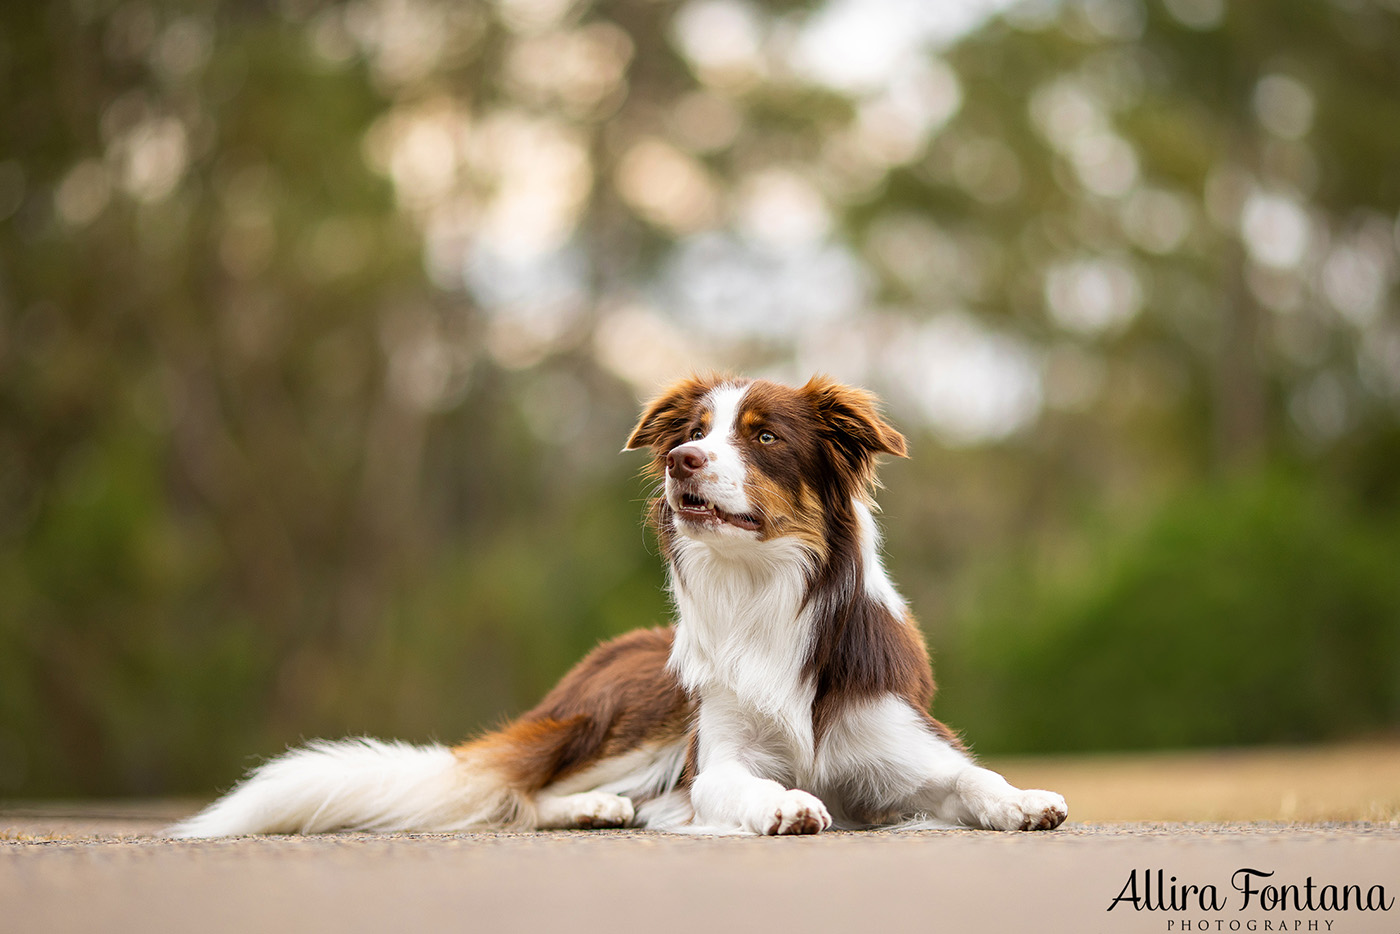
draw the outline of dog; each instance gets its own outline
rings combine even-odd
[[[882,566],[874,496],[878,455],[906,456],[906,440],[882,415],[873,394],[818,376],[800,387],[711,375],[684,379],[646,406],[624,449],[650,451],[648,473],[658,486],[647,512],[668,570],[675,626],[635,631],[602,644],[585,657],[534,709],[500,729],[453,748],[356,739],[308,744],[265,763],[208,808],[171,829],[180,838],[341,830],[439,832],[472,830],[637,827],[676,831],[781,835],[884,826],[1039,830],[1057,828],[1068,816],[1064,797],[1048,791],[1016,789],[997,773],[977,765],[957,735],[927,712],[934,690],[927,650],[916,622]]]

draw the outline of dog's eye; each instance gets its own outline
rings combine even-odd
[[[760,444],[768,445],[774,443],[778,438],[770,431],[764,430],[757,435],[757,439]]]
[[[702,440],[705,436],[705,432],[703,428],[696,428],[691,431],[688,438],[689,441],[697,441]]]

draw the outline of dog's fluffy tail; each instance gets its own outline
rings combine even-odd
[[[269,833],[313,833],[337,830],[442,832],[481,828],[503,828],[529,823],[529,800],[510,785],[477,743],[452,749],[441,745],[420,746],[362,738],[339,741],[317,741],[288,752],[254,769],[242,782],[203,811],[169,829],[172,836],[190,838]]]

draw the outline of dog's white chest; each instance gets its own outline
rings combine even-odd
[[[804,669],[811,636],[810,625],[803,612],[804,564],[788,543],[776,542],[760,545],[761,550],[732,559],[705,547],[682,548],[672,589],[679,613],[670,667],[703,705],[724,705],[728,720],[765,745],[789,748],[794,755],[810,757],[813,745],[811,715],[814,688]]]

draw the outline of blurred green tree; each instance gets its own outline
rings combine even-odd
[[[1128,535],[1107,535],[1073,570],[1050,573],[1028,565],[994,577],[961,633],[961,650],[943,673],[950,700],[946,711],[981,750],[1061,751],[1298,742],[1393,727],[1400,707],[1400,626],[1395,625],[1400,583],[1393,572],[1400,550],[1394,517],[1380,523],[1293,476],[1269,475],[1210,485],[1174,501],[1143,528]]]
[[[1156,631],[1211,640],[1201,621],[1232,613],[1255,635],[1284,614],[1287,652],[1219,651],[1238,689],[1301,672],[1330,638],[1344,677],[1318,674],[1315,715],[1250,732],[1231,697],[1161,715],[1150,743],[1309,739],[1397,722],[1385,688],[1400,606],[1378,569],[1395,539],[1400,349],[1394,282],[1400,265],[1400,14],[1392,3],[1076,0],[959,6],[843,3],[323,0],[65,0],[0,8],[0,795],[202,790],[300,736],[347,731],[453,738],[527,704],[596,638],[665,617],[660,571],[641,531],[636,461],[615,456],[639,397],[687,367],[713,365],[798,378],[819,367],[882,392],[916,443],[913,463],[890,466],[885,502],[893,569],[947,654],[949,705],[1002,749],[1036,746],[1037,723],[973,713],[1018,710],[1025,684],[1097,645],[1100,672]],[[1115,743],[1101,695],[1122,686],[1087,677],[1072,706],[1085,718],[1078,745]],[[978,585],[1029,563],[1045,586],[1009,612]],[[1162,514],[1216,481],[1231,489],[1194,511],[1179,550]],[[1182,553],[1247,564],[1226,600],[1219,575],[1186,567]],[[1272,515],[1329,556],[1308,574],[1308,552],[1265,535]],[[1255,496],[1282,463],[1301,490]],[[1139,541],[1119,569],[1101,548]],[[1138,599],[1156,605],[1154,620],[1128,624]]]

